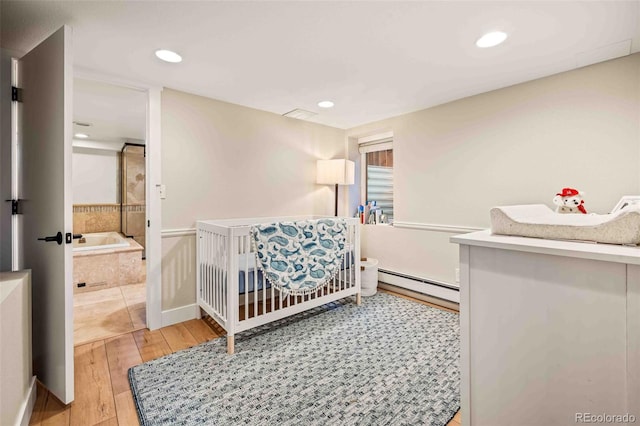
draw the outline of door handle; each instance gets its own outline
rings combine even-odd
[[[63,236],[61,232],[59,232],[54,236],[50,236],[42,238],[38,238],[38,240],[43,241],[50,242],[54,242],[54,241],[58,243],[58,245],[61,245],[63,241]]]

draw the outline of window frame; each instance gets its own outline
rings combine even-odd
[[[388,131],[358,138],[358,150],[360,154],[360,162],[361,166],[360,179],[360,204],[365,206],[367,194],[367,153],[390,150],[394,150],[393,143],[393,131]],[[394,193],[395,191],[395,184],[394,186]],[[395,169],[395,163],[393,167]]]

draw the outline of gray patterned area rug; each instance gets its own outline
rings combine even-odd
[[[361,307],[351,303],[334,303],[236,336],[236,354],[226,355],[225,339],[221,338],[130,368],[129,378],[141,425],[445,425],[459,409],[459,326],[458,315],[387,294],[380,293],[364,299]]]

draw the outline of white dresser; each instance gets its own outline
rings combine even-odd
[[[463,426],[542,425],[573,425],[601,420],[600,424],[612,424],[635,415],[635,424],[640,424],[640,248],[633,247],[492,235],[488,230],[452,237],[451,241],[460,245],[461,400]]]

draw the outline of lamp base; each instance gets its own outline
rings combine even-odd
[[[337,218],[338,214],[338,184],[335,184],[335,212],[334,214]]]

